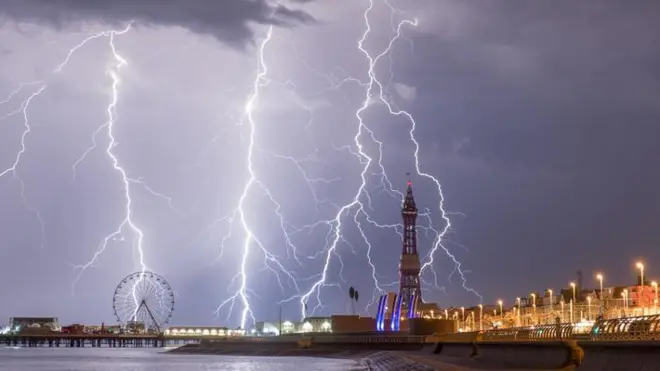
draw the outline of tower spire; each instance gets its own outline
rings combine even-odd
[[[403,226],[404,230],[403,233],[402,250],[400,264],[400,285],[399,294],[403,300],[404,306],[407,306],[413,294],[417,298],[421,298],[421,290],[419,274],[421,266],[417,250],[416,227],[416,221],[418,213],[412,189],[412,182],[408,179],[406,195],[403,202],[402,209]]]

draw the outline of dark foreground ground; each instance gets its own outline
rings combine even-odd
[[[534,371],[530,369],[515,369],[471,359],[444,357],[432,354],[431,347],[427,347],[417,350],[376,350],[352,349],[342,346],[301,348],[289,345],[232,343],[222,343],[204,345],[190,344],[170,351],[167,353],[202,354],[233,355],[260,356],[295,356],[352,359],[356,361],[356,366],[351,371],[371,370],[376,371],[428,371],[432,370],[451,371],[486,370],[515,371]]]

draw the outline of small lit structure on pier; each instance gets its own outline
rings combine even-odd
[[[61,327],[57,317],[10,317],[9,329],[11,332],[28,331],[42,330],[43,331],[59,331]]]
[[[244,332],[241,334],[237,334],[235,330],[229,330],[225,327],[173,327],[165,330],[164,334],[168,336],[174,336],[197,337],[204,336],[213,337],[240,336],[244,334]]]
[[[256,323],[254,333],[261,335],[279,335],[281,329],[282,334],[306,333],[310,333],[333,332],[333,316],[329,317],[308,317],[299,322],[285,321],[261,321]]]

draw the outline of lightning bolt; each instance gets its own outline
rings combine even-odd
[[[350,201],[342,205],[334,205],[337,211],[331,218],[300,227],[288,225],[280,211],[281,206],[258,175],[254,165],[254,158],[257,153],[266,155],[271,158],[292,161],[306,181],[317,203],[328,201],[319,199],[314,191],[313,183],[320,181],[328,183],[335,180],[316,179],[307,175],[301,163],[306,160],[299,160],[260,149],[256,140],[258,128],[254,113],[260,97],[261,88],[271,83],[266,62],[265,51],[273,36],[273,27],[269,28],[265,37],[258,46],[258,67],[244,109],[243,124],[247,125],[249,133],[246,166],[249,175],[235,209],[219,222],[228,222],[229,228],[221,243],[221,257],[226,242],[232,235],[234,224],[239,224],[243,234],[241,262],[239,272],[232,278],[230,286],[238,285],[237,290],[218,306],[216,314],[225,306],[229,306],[229,318],[236,303],[240,302],[243,308],[240,319],[241,327],[245,328],[248,318],[254,321],[254,314],[249,302],[256,293],[249,289],[249,278],[248,259],[251,253],[261,253],[264,258],[264,267],[276,275],[281,288],[283,275],[299,293],[279,302],[280,305],[296,300],[300,303],[302,318],[308,314],[308,302],[312,300],[317,304],[311,309],[312,313],[323,307],[322,290],[326,288],[341,288],[341,284],[330,282],[328,271],[335,258],[339,265],[339,279],[346,284],[342,276],[344,263],[338,249],[341,243],[348,245],[355,254],[355,246],[344,237],[343,230],[348,223],[356,226],[366,251],[375,293],[367,308],[373,304],[376,294],[385,292],[384,288],[398,283],[382,283],[372,256],[372,245],[364,228],[367,224],[380,229],[392,229],[401,236],[402,224],[380,224],[369,213],[373,210],[369,182],[371,176],[378,176],[377,188],[402,202],[405,195],[391,184],[383,162],[383,144],[370,128],[364,117],[365,112],[376,103],[384,105],[391,116],[404,116],[410,123],[410,139],[414,146],[414,165],[417,175],[434,182],[439,198],[438,211],[442,228],[435,228],[431,210],[419,214],[424,223],[417,228],[433,235],[433,244],[422,265],[420,275],[430,271],[434,276],[435,286],[442,291],[433,264],[438,251],[444,251],[456,266],[450,276],[457,273],[462,277],[462,287],[480,297],[478,293],[467,285],[467,279],[459,261],[445,245],[443,239],[451,228],[450,214],[444,209],[444,196],[440,182],[437,178],[421,169],[419,155],[420,145],[415,136],[416,122],[411,114],[398,108],[386,98],[387,86],[377,78],[376,68],[382,58],[391,56],[395,43],[404,37],[402,33],[405,26],[416,27],[418,21],[405,19],[397,24],[393,22],[394,34],[384,50],[377,54],[368,52],[364,45],[372,32],[370,14],[374,7],[374,0],[369,0],[369,5],[364,13],[365,30],[357,42],[357,49],[367,60],[366,82],[351,76],[336,82],[334,78],[321,74],[331,83],[329,89],[337,89],[349,82],[355,82],[364,88],[365,95],[361,105],[355,112],[356,132],[351,145],[334,147],[336,151],[346,151],[355,157],[361,167],[360,174],[361,182]],[[292,235],[322,227],[327,229],[325,248],[306,258],[315,259],[322,257],[323,267],[319,274],[308,278],[301,278],[286,269],[279,259],[261,243],[246,219],[246,201],[254,191],[260,191],[268,197],[275,208],[286,243],[296,261],[300,263],[295,246],[292,242]],[[309,289],[301,292],[298,287],[300,280],[314,279]],[[377,151],[375,155],[368,153],[365,147],[368,143],[376,145]],[[291,81],[285,81],[283,85],[296,87]],[[397,10],[384,1],[393,12]],[[311,118],[305,129],[311,126]],[[306,110],[312,111],[309,107],[303,106]]]
[[[29,204],[25,192],[25,183],[18,173],[18,167],[27,149],[26,144],[26,140],[32,131],[28,117],[28,109],[32,101],[46,89],[47,85],[42,84],[37,90],[29,95],[21,104],[19,109],[8,114],[0,118],[0,121],[17,114],[22,114],[23,118],[23,131],[20,138],[20,148],[17,153],[12,164],[7,168],[0,172],[0,179],[7,175],[11,174],[13,180],[17,181],[20,186],[20,194],[24,207],[35,214],[40,226],[41,238],[41,247],[43,248],[45,244],[45,225],[43,219],[39,210]],[[0,102],[1,105],[8,103],[26,87],[28,86],[43,83],[38,81],[21,84],[16,90],[11,92],[7,98]]]
[[[98,147],[97,137],[104,133],[107,144],[104,149],[114,171],[118,172],[123,188],[123,195],[125,207],[124,215],[115,230],[100,241],[99,247],[87,263],[73,266],[77,273],[71,287],[73,292],[77,282],[85,271],[96,264],[103,253],[113,241],[124,241],[124,235],[128,230],[133,236],[133,247],[137,252],[142,274],[133,286],[132,293],[136,309],[139,305],[135,289],[142,280],[147,269],[143,244],[144,234],[134,221],[133,214],[133,200],[130,186],[138,185],[152,195],[165,200],[171,209],[181,215],[172,205],[172,198],[154,190],[141,178],[131,178],[113,151],[117,144],[114,132],[114,128],[116,121],[116,108],[119,98],[120,70],[127,65],[127,61],[119,54],[115,46],[115,37],[131,31],[132,21],[124,29],[103,31],[89,36],[68,50],[64,60],[53,69],[52,75],[61,74],[78,50],[94,40],[104,37],[108,39],[110,50],[115,63],[106,71],[111,81],[111,98],[106,110],[107,120],[95,130],[92,136],[92,145],[71,165],[74,181],[77,167]],[[0,177],[12,173],[21,185],[21,195],[26,206],[28,205],[24,193],[24,184],[17,174],[17,168],[26,149],[25,140],[31,130],[27,118],[27,110],[30,102],[46,88],[47,84],[41,80],[22,84],[0,103],[1,105],[9,102],[25,88],[32,85],[42,84],[39,89],[23,102],[20,109],[5,115],[1,119],[23,112],[25,129],[21,139],[21,149],[18,153],[12,166],[0,173]],[[43,222],[38,210],[34,209],[41,224],[43,237]]]
[[[72,171],[75,181],[76,169],[98,145],[97,136],[104,132],[106,139],[105,154],[110,161],[113,169],[119,175],[123,188],[123,195],[125,207],[124,215],[115,230],[102,239],[97,250],[88,262],[74,267],[78,272],[72,284],[72,289],[85,271],[94,265],[113,241],[124,241],[125,231],[129,231],[133,236],[132,243],[133,249],[137,251],[140,270],[139,278],[133,284],[130,293],[134,303],[134,312],[129,320],[137,319],[141,298],[138,298],[138,287],[146,278],[147,266],[145,261],[144,240],[144,233],[135,223],[133,215],[133,202],[131,185],[138,185],[154,196],[164,199],[172,210],[180,214],[172,205],[172,198],[155,191],[147,185],[143,179],[134,179],[130,177],[113,150],[118,145],[114,132],[117,117],[116,108],[119,100],[120,72],[122,68],[128,65],[126,59],[119,54],[114,43],[116,36],[125,34],[131,30],[132,21],[122,30],[115,30],[107,31],[91,36],[70,50],[64,62],[57,67],[55,71],[61,71],[66,65],[75,51],[91,40],[104,36],[108,38],[109,48],[116,64],[106,71],[111,80],[111,98],[106,110],[107,118],[104,124],[98,127],[92,135],[92,145],[72,164]]]
[[[479,293],[467,285],[467,279],[459,261],[442,242],[451,227],[449,214],[444,207],[444,196],[440,182],[437,178],[421,169],[419,155],[420,146],[415,134],[416,122],[412,115],[406,111],[398,109],[387,99],[385,85],[377,78],[376,67],[381,58],[391,55],[393,47],[397,40],[401,39],[404,26],[418,26],[417,20],[404,19],[395,26],[395,34],[389,41],[386,48],[374,56],[365,47],[365,43],[372,31],[370,15],[374,7],[374,0],[369,0],[369,5],[363,14],[365,30],[357,44],[357,48],[368,61],[368,81],[365,85],[365,98],[355,115],[358,124],[357,133],[354,138],[355,149],[349,148],[363,166],[360,174],[362,181],[351,202],[341,207],[333,220],[325,223],[332,226],[332,239],[326,251],[326,260],[321,276],[305,294],[299,296],[303,317],[306,316],[307,303],[315,294],[317,305],[312,312],[321,306],[321,289],[327,285],[328,271],[332,258],[336,253],[338,243],[343,240],[342,236],[343,218],[347,215],[354,213],[353,221],[357,227],[363,240],[367,247],[367,255],[376,292],[384,292],[383,287],[395,284],[382,285],[378,280],[375,266],[371,259],[372,246],[363,229],[360,216],[367,222],[378,228],[401,228],[401,224],[385,225],[377,223],[369,214],[366,207],[370,208],[371,198],[367,190],[367,172],[374,163],[379,171],[381,189],[391,195],[396,196],[403,202],[403,193],[394,189],[382,163],[383,143],[377,139],[363,119],[363,114],[377,101],[385,105],[391,116],[404,116],[411,124],[409,135],[414,147],[414,165],[417,175],[431,181],[435,184],[439,198],[438,210],[444,226],[439,231],[432,226],[429,212],[422,214],[429,219],[429,226],[421,228],[435,232],[434,243],[421,267],[420,276],[430,270],[436,277],[435,281],[437,287],[437,275],[433,268],[434,257],[439,250],[443,250],[455,265],[454,271],[460,275],[463,288],[482,299]],[[378,145],[378,158],[371,156],[364,150],[365,140],[370,140]],[[388,3],[384,1],[394,13],[395,9]],[[374,302],[373,298],[366,308]]]
[[[118,31],[107,31],[102,35],[107,35],[111,52],[116,64],[106,71],[111,79],[111,100],[107,107],[107,121],[94,132],[92,139],[93,143],[74,164],[72,168],[75,175],[75,167],[83,161],[97,146],[96,135],[105,130],[107,141],[105,152],[111,163],[113,168],[118,174],[123,187],[123,194],[125,205],[125,212],[122,219],[117,228],[103,239],[98,250],[87,263],[74,267],[79,271],[73,283],[73,286],[84,272],[88,268],[95,264],[100,256],[107,248],[112,240],[123,240],[125,230],[129,230],[133,236],[133,247],[138,253],[139,264],[141,268],[140,280],[135,283],[132,291],[134,299],[137,302],[135,289],[143,278],[147,268],[143,246],[144,234],[134,221],[133,214],[133,200],[131,194],[131,184],[139,182],[130,178],[113,150],[117,144],[116,138],[114,134],[114,128],[116,121],[116,108],[119,98],[120,70],[127,65],[127,61],[118,53],[114,41],[116,36],[125,34],[132,28],[130,23],[125,29]],[[69,53],[65,62],[69,60],[71,53]],[[136,302],[136,311],[139,306]]]
[[[41,84],[40,88],[22,103],[21,108],[1,117],[0,120],[2,120],[22,112],[24,119],[24,130],[21,139],[21,147],[16,156],[14,162],[11,166],[0,173],[0,178],[10,173],[14,176],[12,177],[19,182],[21,187],[21,195],[25,208],[34,212],[40,224],[42,241],[42,247],[44,246],[45,236],[45,224],[38,209],[30,206],[25,195],[25,185],[22,179],[18,176],[17,169],[23,156],[27,149],[25,141],[32,130],[28,122],[27,115],[27,110],[32,99],[39,95],[48,85],[44,80],[36,81],[21,83],[18,88],[11,92],[8,97],[0,101],[0,105],[8,103],[25,88],[37,84]],[[117,31],[104,31],[92,35],[84,39],[69,50],[63,61],[54,68],[51,74],[58,74],[62,72],[76,52],[91,41],[103,37],[112,36]],[[75,174],[75,167],[80,160],[74,164],[74,176]],[[82,157],[86,156],[90,150],[88,150]],[[129,30],[127,29],[121,32],[121,34]]]
[[[235,210],[226,219],[230,224],[230,232],[232,223],[238,222],[244,234],[241,259],[239,272],[232,278],[231,284],[238,282],[238,288],[234,294],[229,297],[218,306],[215,314],[219,314],[222,308],[229,305],[229,318],[237,299],[242,303],[243,307],[240,317],[241,328],[245,329],[248,316],[255,322],[254,315],[249,303],[250,294],[254,294],[248,287],[248,260],[253,246],[257,246],[264,256],[264,267],[275,275],[281,288],[284,289],[281,275],[285,275],[292,285],[299,291],[298,283],[294,274],[286,269],[277,256],[269,251],[253,232],[246,218],[246,201],[253,190],[257,189],[264,193],[276,207],[276,213],[280,220],[282,227],[287,237],[283,216],[279,211],[281,206],[268,189],[259,179],[254,167],[254,157],[258,150],[256,142],[256,132],[257,126],[254,116],[254,111],[258,101],[261,88],[270,82],[267,78],[268,70],[265,58],[265,50],[273,36],[274,27],[270,25],[265,37],[261,42],[258,48],[258,69],[244,108],[244,117],[241,125],[246,125],[248,132],[247,166],[248,174],[248,179],[244,187]],[[287,238],[287,246],[293,249],[293,255],[297,254],[295,246]],[[224,236],[223,244],[225,240],[229,236]]]
[[[414,167],[417,175],[435,184],[439,198],[438,210],[433,212],[429,210],[421,214],[428,224],[417,227],[434,234],[433,244],[421,267],[421,275],[431,271],[438,287],[437,275],[432,266],[439,251],[443,251],[455,265],[452,274],[460,275],[463,287],[481,298],[478,292],[469,287],[461,264],[445,245],[444,238],[451,229],[450,213],[445,211],[443,190],[437,178],[422,170],[419,156],[420,146],[415,134],[417,123],[411,114],[398,108],[387,97],[390,82],[382,83],[376,73],[376,68],[383,57],[392,58],[394,44],[399,40],[406,38],[402,34],[404,27],[417,27],[417,20],[409,19],[394,23],[394,13],[400,13],[384,0],[393,12],[392,25],[395,32],[384,50],[377,54],[370,53],[364,45],[372,32],[370,16],[377,0],[368,0],[369,5],[364,12],[365,31],[357,41],[356,50],[362,54],[367,62],[366,81],[351,77],[344,79],[337,83],[330,77],[331,89],[337,89],[349,82],[355,82],[364,88],[364,100],[355,113],[356,131],[352,144],[334,149],[348,152],[354,156],[360,166],[360,184],[350,201],[342,205],[335,205],[336,211],[332,218],[298,228],[287,223],[281,210],[282,206],[260,178],[255,165],[255,156],[262,155],[274,159],[292,162],[305,179],[317,204],[330,201],[320,199],[315,192],[314,183],[322,182],[327,184],[336,180],[310,177],[306,172],[303,163],[316,160],[312,158],[301,160],[267,151],[258,146],[258,125],[255,116],[262,88],[270,83],[265,52],[273,37],[274,28],[270,25],[264,38],[257,46],[258,64],[253,82],[245,103],[241,124],[248,132],[246,164],[248,177],[234,210],[218,221],[229,225],[227,234],[222,237],[220,259],[226,243],[236,228],[241,229],[243,236],[239,271],[232,279],[230,286],[238,286],[232,295],[218,306],[216,312],[229,305],[229,317],[237,301],[243,306],[240,315],[241,328],[245,328],[248,318],[255,320],[249,297],[257,295],[249,287],[249,258],[257,253],[262,255],[264,268],[276,276],[280,289],[287,283],[299,293],[279,303],[299,300],[302,317],[306,316],[308,303],[313,299],[317,303],[312,312],[324,307],[321,294],[323,288],[341,288],[340,284],[330,282],[328,271],[335,257],[340,266],[339,279],[346,283],[342,276],[344,263],[338,249],[341,243],[348,245],[355,254],[356,249],[342,234],[347,223],[355,225],[365,246],[375,294],[396,283],[382,283],[372,256],[372,245],[365,229],[366,225],[380,229],[391,229],[400,234],[401,224],[381,224],[370,214],[372,208],[370,179],[374,176],[378,177],[378,189],[401,201],[405,196],[394,187],[387,174],[383,161],[383,143],[370,128],[364,114],[375,104],[384,105],[391,116],[404,117],[410,124],[410,140],[414,147]],[[124,241],[126,233],[132,235],[132,244],[139,257],[142,277],[147,270],[144,248],[144,234],[134,221],[132,191],[134,186],[141,187],[151,194],[167,201],[173,210],[171,198],[150,188],[143,179],[130,177],[114,151],[117,144],[114,130],[117,119],[116,109],[119,99],[120,71],[129,64],[117,51],[114,41],[116,36],[123,35],[131,30],[130,24],[122,30],[110,30],[91,35],[70,49],[64,60],[53,71],[53,75],[62,72],[78,50],[93,40],[107,37],[114,62],[107,72],[111,82],[111,98],[107,108],[107,120],[94,131],[91,139],[92,143],[72,165],[72,173],[75,180],[77,167],[105,141],[104,152],[118,176],[123,187],[124,214],[114,230],[101,240],[96,251],[88,262],[75,267],[77,274],[72,285],[72,289],[85,271],[94,266],[113,241]],[[283,258],[270,251],[261,241],[248,221],[247,201],[254,193],[260,193],[271,202],[284,236],[287,256]],[[309,278],[301,278],[286,268],[282,261],[290,258],[302,266],[301,256],[291,237],[295,233],[312,230],[319,227],[327,228],[325,248],[306,259],[322,257],[324,264],[321,273]],[[23,102],[20,109],[6,116],[23,113],[25,129],[21,138],[21,147],[12,166],[0,172],[0,177],[10,174],[21,183],[21,195],[27,208],[23,181],[18,177],[17,169],[26,149],[25,141],[31,131],[27,112],[31,101],[42,93],[47,85],[41,82],[24,83],[0,103],[8,103],[26,87],[41,84],[40,88]],[[307,279],[315,280],[308,290],[302,292],[298,283]],[[364,147],[369,144],[376,144],[376,154],[370,154]],[[441,228],[434,227],[434,213],[439,213]],[[132,289],[133,301],[137,300],[135,290],[139,280]],[[283,84],[296,88],[290,81]],[[42,223],[40,215],[36,209],[37,216]]]
[[[440,231],[438,231],[433,245],[420,269],[420,277],[428,270],[436,276],[438,275],[433,268],[434,259],[437,252],[441,249],[445,254],[454,264],[454,268],[449,277],[456,273],[460,276],[463,289],[477,296],[482,301],[483,297],[475,290],[468,285],[464,270],[462,269],[461,264],[455,256],[444,244],[444,238],[451,229],[451,224],[450,213],[446,211],[444,206],[445,198],[440,181],[433,175],[422,170],[419,157],[420,145],[415,135],[417,124],[414,118],[409,112],[397,108],[387,99],[385,95],[387,91],[381,82],[376,76],[375,71],[375,67],[381,57],[387,55],[391,55],[392,50],[396,41],[402,38],[402,30],[405,25],[416,27],[419,22],[415,19],[411,20],[405,19],[399,22],[396,28],[395,36],[391,38],[386,49],[375,57],[372,57],[363,47],[364,41],[371,30],[369,22],[369,12],[373,9],[374,3],[370,0],[370,7],[364,12],[364,17],[367,30],[358,44],[360,50],[369,61],[369,74],[374,84],[378,86],[378,98],[387,108],[390,115],[405,117],[410,123],[409,137],[414,146],[414,165],[416,174],[433,182],[436,188],[439,199],[438,209],[444,225]],[[393,14],[398,13],[386,0],[383,2],[391,9]]]
[[[87,263],[74,266],[77,273],[71,287],[73,292],[75,285],[85,271],[97,263],[98,259],[113,241],[123,241],[125,232],[130,232],[133,237],[132,241],[133,247],[137,252],[141,273],[138,280],[134,283],[131,292],[136,312],[132,317],[136,317],[139,306],[136,290],[139,284],[143,281],[147,269],[143,244],[144,234],[134,221],[133,212],[133,200],[131,190],[131,185],[138,185],[152,195],[166,200],[171,209],[175,211],[171,198],[150,188],[142,178],[132,179],[127,172],[114,152],[117,142],[114,132],[114,128],[116,121],[116,108],[119,98],[120,70],[127,65],[127,61],[118,53],[115,44],[115,37],[130,32],[132,21],[122,30],[112,30],[96,33],[84,39],[69,50],[64,60],[51,73],[58,74],[64,70],[77,51],[92,41],[104,37],[108,39],[109,47],[115,63],[106,71],[111,81],[111,98],[106,110],[107,120],[95,130],[92,136],[92,145],[72,164],[72,172],[75,181],[77,167],[86,159],[88,155],[98,147],[97,137],[104,133],[107,144],[104,149],[113,169],[119,175],[123,188],[123,195],[125,207],[124,215],[115,230],[102,239],[97,250]],[[44,83],[39,90],[31,95],[22,105],[21,109],[23,113],[25,130],[21,139],[21,147],[12,166],[1,173],[1,177],[11,172],[21,182],[21,193],[26,207],[27,203],[24,193],[23,181],[17,176],[16,171],[22,156],[26,152],[25,139],[31,131],[27,118],[27,109],[33,98],[37,96],[47,87]],[[22,84],[5,99],[0,104],[7,103],[25,87],[40,82],[31,82]],[[37,216],[42,224],[43,232],[43,222],[37,210]]]

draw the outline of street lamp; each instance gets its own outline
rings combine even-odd
[[[480,314],[480,320],[479,322],[480,326],[480,331],[483,331],[483,305],[481,304],[479,304]]]
[[[500,307],[500,313],[502,317],[503,315],[503,302],[502,300],[498,300],[498,303]]]
[[[642,299],[642,300],[638,300],[638,305],[643,305],[643,301],[644,295],[643,296],[644,286],[644,265],[642,262],[638,262],[637,261],[636,266],[640,271],[640,289],[638,297]],[[643,313],[644,315],[644,307],[642,307]]]
[[[642,262],[638,262],[637,261],[636,266],[640,271],[640,282],[641,286],[644,286],[644,265]]]
[[[535,293],[531,293],[532,300],[533,314],[533,324],[537,324],[536,307],[536,295]]]
[[[576,286],[575,282],[570,282],[570,286],[572,287],[573,297],[572,304],[570,307],[570,314],[571,322],[573,322],[574,314],[573,312],[576,304]]]
[[[553,291],[552,289],[548,289],[549,294],[550,298],[550,311],[554,310],[553,309]]]
[[[597,280],[598,279],[600,286],[600,300],[601,310],[604,305],[604,301],[603,282],[604,276],[600,273],[599,272],[596,276]]]
[[[654,308],[657,315],[658,296],[658,284],[656,281],[652,281],[651,284],[654,289],[655,293],[654,302]]]
[[[576,300],[576,286],[575,282],[570,282],[570,286],[572,287],[573,297],[573,301],[575,304]]]

